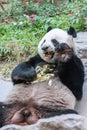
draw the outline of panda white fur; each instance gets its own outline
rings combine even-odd
[[[74,51],[75,50],[74,46],[73,39],[76,35],[76,33],[73,28],[70,28],[68,32],[68,33],[62,30],[58,29],[55,29],[51,30],[43,37],[38,46],[38,54],[27,61],[20,64],[13,70],[12,75],[12,81],[16,84],[13,89],[11,94],[7,97],[6,101],[0,103],[0,127],[9,124],[28,125],[36,123],[39,119],[44,118],[51,117],[57,115],[72,113],[78,114],[76,113],[78,112],[74,111],[74,110],[76,99],[79,100],[82,98],[82,87],[84,80],[84,70],[83,65],[81,61],[76,55]],[[32,84],[25,84],[26,81],[32,81],[36,77],[36,73],[35,69],[37,65],[47,64],[48,63],[52,63],[56,65],[56,76],[55,76],[50,79],[49,80],[38,83]],[[56,30],[57,30],[57,34],[56,35]]]

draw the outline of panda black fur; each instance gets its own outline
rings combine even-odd
[[[14,85],[20,83],[26,82],[30,82],[34,80],[35,80],[35,79],[37,76],[35,68],[38,67],[36,66],[44,63],[45,63],[38,54],[36,55],[28,60],[29,61],[25,61],[21,63],[16,67],[15,68],[12,72],[11,77],[14,84]]]

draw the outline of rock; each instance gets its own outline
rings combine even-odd
[[[36,124],[32,125],[23,126],[11,125],[6,126],[0,129],[3,130],[87,130],[87,118],[79,115],[73,114],[67,114],[69,115],[64,115],[52,117],[53,118],[44,119],[40,119]]]
[[[79,57],[82,58],[87,58],[87,32],[80,32],[77,34],[77,38],[75,40],[78,53]]]

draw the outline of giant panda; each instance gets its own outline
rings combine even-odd
[[[12,75],[11,75],[13,83],[16,84],[21,83],[25,82],[24,83],[29,81],[30,82],[36,79],[37,76],[36,69],[38,65],[41,66],[42,66],[49,63],[50,65],[55,64],[56,66],[55,59],[56,59],[55,54],[55,48],[57,45],[61,45],[63,43],[67,44],[74,52],[76,55],[76,49],[75,44],[73,40],[77,35],[76,30],[72,27],[70,27],[68,31],[65,31],[61,29],[57,28],[52,29],[52,27],[48,27],[47,32],[43,37],[39,43],[38,46],[38,54],[31,58],[27,61],[21,63],[12,71]],[[79,68],[79,72],[76,71],[74,67],[72,67],[73,73],[70,72],[69,76],[67,76],[68,71],[71,71],[67,69],[63,75],[61,70],[60,72],[61,69],[59,69],[59,75],[61,82],[65,85],[73,92],[77,99],[78,100],[80,100],[82,96],[82,87],[81,87],[83,83],[84,79],[84,68],[82,63],[80,59],[78,58],[80,60],[76,60],[77,68]],[[80,87],[78,94],[77,91],[77,85],[79,89]],[[81,82],[81,83],[79,82],[80,80]],[[70,66],[69,67],[70,69]]]
[[[39,43],[38,46],[38,54],[37,54],[29,59],[28,61],[25,61],[16,66],[12,72],[11,76],[12,80],[13,83],[16,84],[25,82],[29,81],[30,82],[34,80],[35,80],[36,76],[37,76],[35,68],[38,66],[36,65],[42,65],[46,63],[52,64],[53,63],[54,65],[55,59],[55,46],[58,44],[65,43],[71,47],[74,51],[76,51],[75,48],[75,44],[73,40],[73,38],[77,36],[75,29],[72,27],[71,26],[67,32],[63,30],[58,28],[54,29],[53,29],[50,27],[48,27],[47,32],[43,37]]]
[[[73,36],[77,35],[73,33],[75,33],[74,28],[70,28],[68,32],[68,33],[62,30],[58,29],[59,32],[63,31],[62,32],[60,35],[59,40],[55,37],[55,33],[52,32],[57,30],[55,29],[50,30],[44,37],[43,37],[38,46],[38,54],[30,59],[29,61],[24,62],[20,64],[13,70],[12,75],[14,79],[16,76],[16,82],[13,80],[14,84],[15,84],[11,94],[9,94],[5,101],[0,103],[0,127],[1,127],[8,124],[29,125],[36,123],[39,119],[44,118],[52,117],[56,115],[67,114],[72,113],[77,114],[77,113],[74,109],[76,101],[76,99],[79,100],[82,98],[82,88],[84,80],[84,68],[82,63],[80,59],[76,56],[73,40]],[[25,74],[28,76],[26,72],[29,70],[31,72],[31,76],[34,71],[36,76],[36,74],[35,69],[38,64],[42,65],[43,64],[47,64],[47,63],[56,65],[54,73],[56,75],[47,80],[42,82],[34,83],[30,83],[28,84],[24,83],[28,80],[25,80]],[[35,77],[33,75],[32,77],[29,81],[33,81]],[[68,43],[68,39],[73,42]],[[51,39],[50,43],[46,41],[48,40]],[[22,74],[23,75],[18,75],[18,73]],[[51,35],[51,31],[52,33],[54,35]],[[44,38],[46,38],[45,40],[44,42]],[[20,78],[20,82],[18,80],[19,80]]]

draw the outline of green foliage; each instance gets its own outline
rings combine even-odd
[[[44,1],[44,3],[40,4],[35,4],[31,2],[33,1],[25,2],[25,4],[23,0],[17,1],[19,0],[12,0],[4,12],[0,12],[0,23],[1,21],[0,30],[0,60],[19,60],[24,58],[31,55],[32,54],[36,53],[37,49],[37,46],[39,42],[42,37],[46,32],[47,27],[49,26],[61,28],[66,30],[70,27],[68,26],[73,26],[75,27],[77,31],[82,31],[87,30],[87,20],[85,20],[87,15],[87,4],[86,0],[82,1],[83,0],[74,0],[74,2],[70,2],[67,0],[67,2],[59,5],[60,6],[56,6],[49,4],[48,4]],[[4,24],[7,23],[9,24]]]

